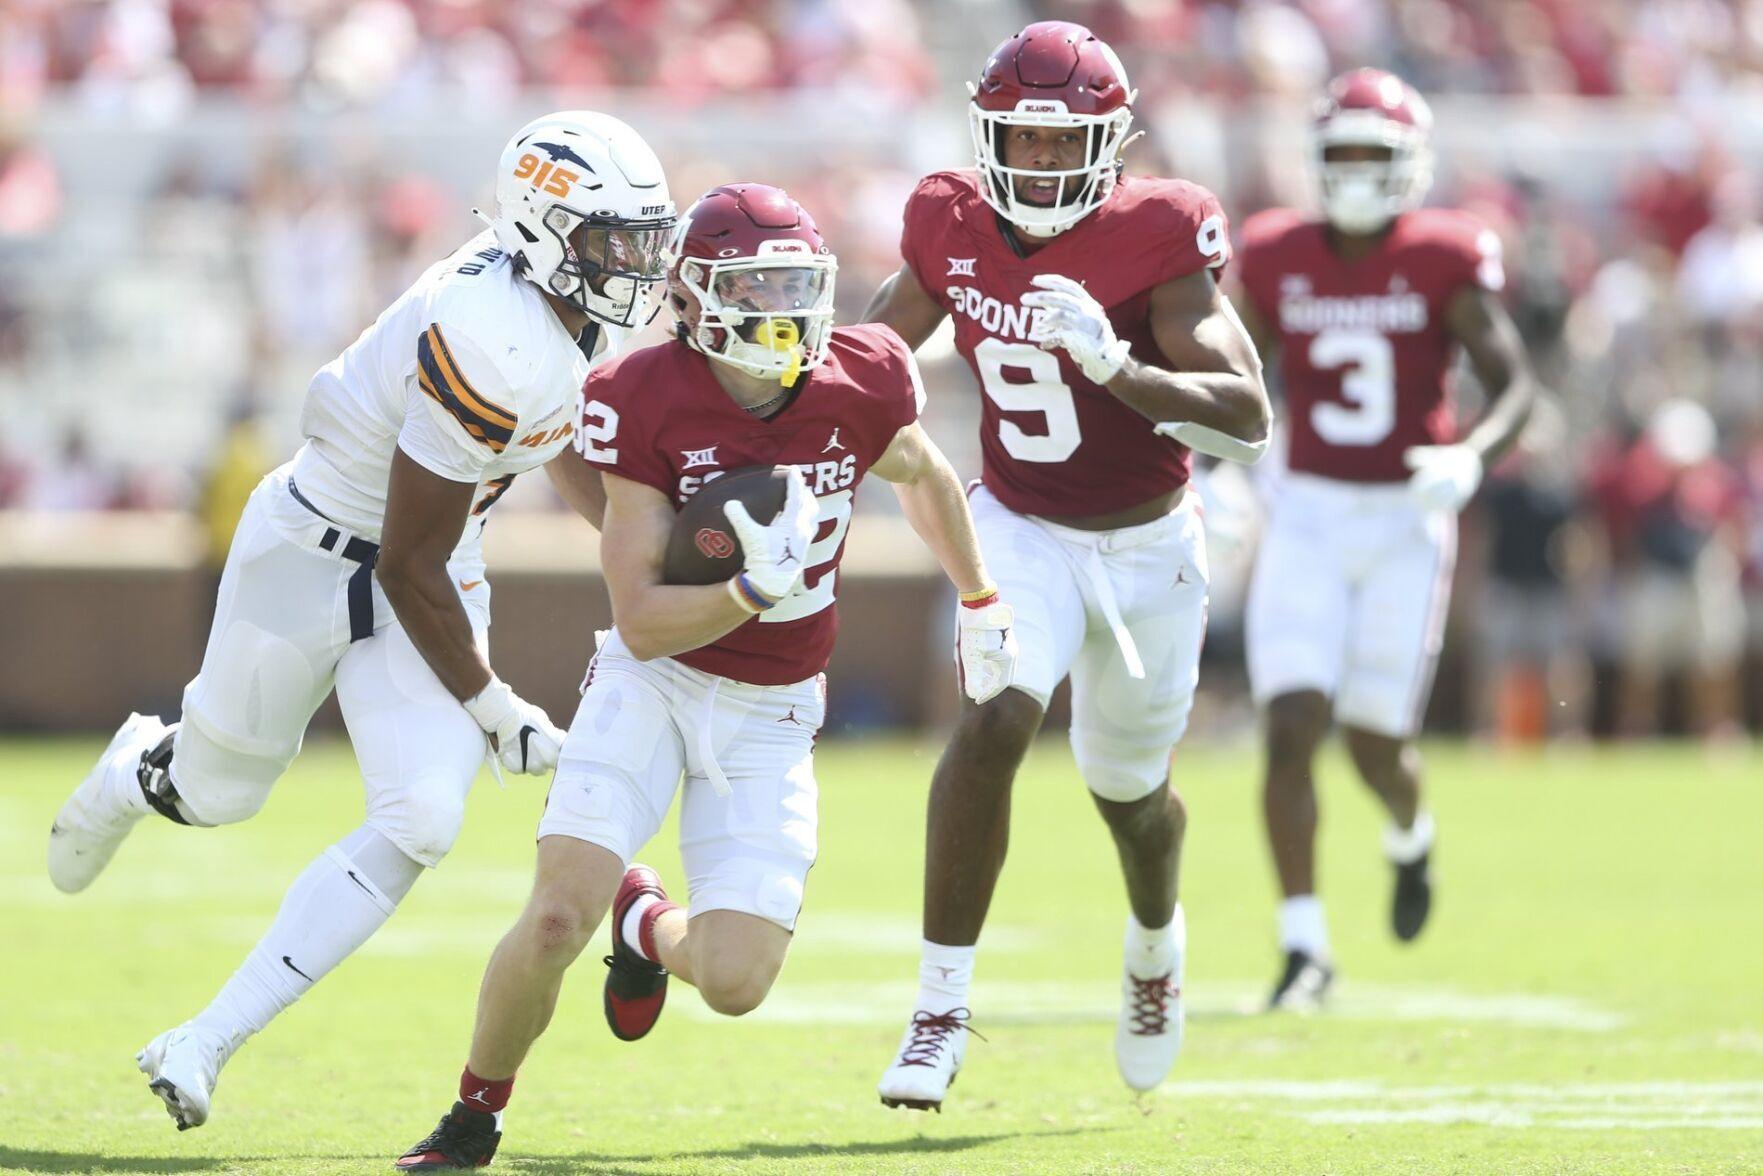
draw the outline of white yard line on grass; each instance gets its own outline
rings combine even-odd
[[[1542,994],[1472,994],[1432,988],[1353,985],[1345,985],[1324,1016],[1367,1021],[1470,1023],[1599,1033],[1613,1031],[1625,1022],[1621,1016],[1571,997]],[[907,1016],[917,989],[913,980],[862,983],[790,981],[787,974],[764,1005],[749,1018],[783,1024],[889,1025]],[[1081,984],[1065,981],[989,981],[982,978],[975,982],[972,1003],[980,1019],[993,1024],[1113,1023],[1119,998],[1109,983]],[[1244,1016],[1261,988],[1250,983],[1227,983],[1190,985],[1187,1008],[1192,1019]],[[687,998],[674,1005],[690,1017],[711,1021],[716,1017],[697,1001]]]
[[[1162,1091],[1174,1101],[1222,1101],[1281,1114],[1311,1123],[1333,1125],[1438,1124],[1468,1123],[1511,1128],[1545,1127],[1589,1130],[1638,1129],[1763,1130],[1763,1082],[1503,1083],[1480,1085],[1399,1086],[1372,1080],[1224,1080],[1220,1081],[1176,1081]]]

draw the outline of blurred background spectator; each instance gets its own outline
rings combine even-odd
[[[522,0],[0,0],[0,414],[0,510],[171,509],[199,513],[216,544],[250,470],[292,452],[305,381],[419,272],[472,234],[499,144],[524,118],[562,105],[606,108],[632,121],[660,150],[679,200],[734,177],[782,182],[813,210],[840,255],[839,310],[848,321],[896,264],[900,209],[917,175],[968,162],[963,85],[997,41],[1031,18],[1079,19],[1118,46],[1141,97],[1133,169],[1188,176],[1217,190],[1236,223],[1270,202],[1311,204],[1305,128],[1310,99],[1334,71],[1367,63],[1399,70],[1434,100],[1440,172],[1433,200],[1471,208],[1506,239],[1513,309],[1560,409],[1490,481],[1469,522],[1486,540],[1459,574],[1481,586],[1453,638],[1465,721],[1494,734],[1653,729],[1661,712],[1704,732],[1763,717],[1763,371],[1763,0]],[[925,350],[932,428],[964,473],[977,471],[976,392],[944,339]],[[557,509],[544,479],[523,479],[498,510]],[[1227,635],[1238,603],[1223,585],[1213,613]],[[1653,696],[1682,676],[1682,707],[1656,707]],[[893,510],[891,495],[867,495],[864,510]],[[1695,452],[1671,447],[1691,432],[1707,441]]]

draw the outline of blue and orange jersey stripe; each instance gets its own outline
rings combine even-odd
[[[436,323],[431,325],[420,338],[418,343],[419,383],[424,393],[436,401],[473,437],[499,455],[512,440],[517,421],[514,413],[477,393],[463,374]]]

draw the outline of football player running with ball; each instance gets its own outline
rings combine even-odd
[[[878,1085],[886,1105],[938,1109],[964,1055],[976,945],[1006,852],[1012,782],[1059,680],[1072,677],[1072,745],[1080,771],[1116,844],[1130,905],[1115,1056],[1124,1081],[1141,1091],[1160,1083],[1179,1053],[1185,927],[1176,884],[1186,814],[1167,777],[1171,751],[1187,724],[1198,676],[1208,578],[1198,501],[1188,487],[1191,448],[1252,462],[1265,444],[1270,414],[1255,351],[1213,278],[1230,255],[1227,220],[1212,194],[1184,181],[1120,176],[1134,98],[1116,54],[1079,24],[1034,23],[999,46],[984,67],[969,108],[978,170],[934,173],[921,181],[906,207],[901,269],[881,286],[867,313],[917,347],[950,315],[957,345],[982,387],[983,476],[971,499],[984,557],[1014,609],[1023,652],[1013,687],[988,704],[967,706],[933,777],[929,806],[920,991],[898,1053]]]
[[[644,1037],[660,1014],[670,973],[695,986],[710,1009],[736,1017],[760,1005],[782,966],[818,848],[813,743],[824,716],[824,671],[835,639],[838,570],[858,484],[867,472],[893,483],[906,515],[961,594],[958,654],[965,693],[982,703],[1009,685],[1016,656],[1009,611],[988,579],[959,479],[917,421],[923,397],[912,352],[885,326],[831,327],[835,261],[807,213],[779,188],[737,183],[711,190],[681,218],[670,287],[679,337],[594,371],[584,390],[581,453],[606,475],[602,554],[616,625],[595,656],[539,828],[536,879],[528,905],[488,962],[458,1101],[434,1132],[397,1161],[406,1171],[480,1167],[493,1156],[516,1071],[552,1016],[563,977],[610,908],[614,946],[603,1001],[613,1034],[626,1041]],[[677,511],[714,478],[750,467],[788,467],[788,494],[774,520],[760,524],[739,500],[724,506],[745,570],[707,587],[663,583],[664,556]],[[632,860],[659,829],[676,793],[681,794],[680,849],[690,888],[689,911],[669,901],[655,873]]]
[[[1320,220],[1273,209],[1246,222],[1239,265],[1243,318],[1264,357],[1279,352],[1289,431],[1287,470],[1275,485],[1247,604],[1246,637],[1252,692],[1265,713],[1267,757],[1263,808],[1283,900],[1278,917],[1284,965],[1271,996],[1271,1007],[1314,1008],[1331,984],[1333,967],[1313,870],[1317,811],[1312,760],[1332,721],[1339,723],[1359,775],[1389,811],[1383,848],[1395,871],[1392,930],[1404,942],[1419,934],[1430,908],[1434,820],[1422,806],[1416,743],[1443,634],[1456,545],[1457,514],[1476,491],[1483,469],[1517,437],[1534,399],[1534,384],[1519,334],[1499,301],[1502,271],[1498,238],[1463,212],[1418,208],[1430,180],[1430,113],[1423,99],[1397,76],[1361,69],[1331,82],[1313,129],[1324,205]],[[1459,441],[1453,421],[1450,372],[1461,349],[1490,399],[1484,417]]]
[[[551,461],[573,438],[578,392],[589,371],[654,314],[675,213],[658,160],[634,130],[607,115],[575,110],[542,117],[519,131],[501,154],[492,227],[429,270],[310,383],[301,420],[306,442],[290,462],[268,475],[252,495],[231,545],[201,670],[184,692],[181,723],[133,715],[57,815],[49,839],[49,875],[67,893],[89,887],[137,821],[150,813],[185,826],[221,826],[253,817],[298,752],[311,715],[335,688],[366,788],[366,822],[323,853],[294,881],[271,928],[206,1008],[145,1047],[136,1060],[181,1130],[205,1123],[219,1070],[239,1047],[374,934],[420,877],[449,851],[460,829],[468,790],[487,751],[507,771],[542,774],[554,767],[563,733],[496,676],[487,657],[490,595],[480,547],[486,513],[516,475]]]

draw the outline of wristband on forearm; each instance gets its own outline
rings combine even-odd
[[[773,606],[777,602],[768,598],[755,587],[747,574],[743,571],[726,582],[730,596],[748,613],[757,614]]]
[[[965,608],[981,608],[995,602],[998,598],[998,592],[996,586],[991,583],[975,591],[958,593],[961,606]]]

